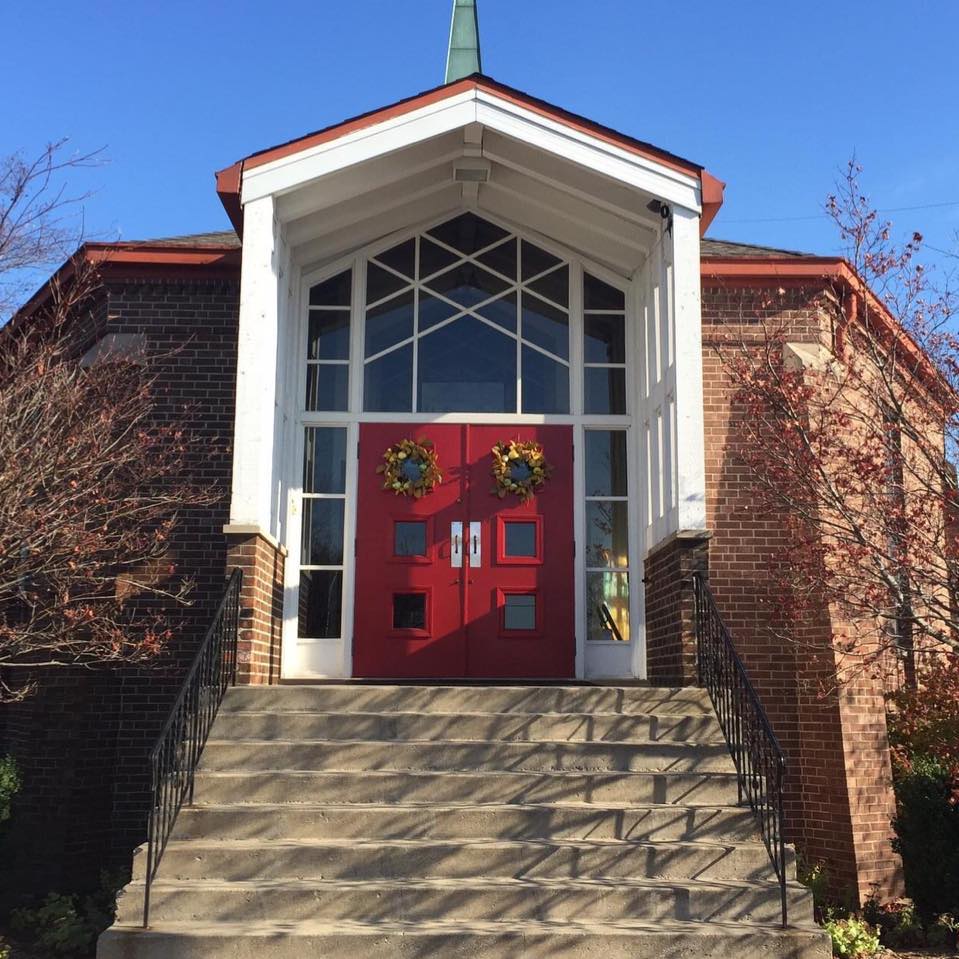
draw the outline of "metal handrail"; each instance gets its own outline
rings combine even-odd
[[[151,801],[148,826],[143,917],[143,927],[148,928],[151,886],[178,814],[184,803],[192,804],[196,769],[210,730],[227,688],[235,684],[237,665],[237,644],[243,571],[236,567],[229,578],[224,594],[150,755],[151,783]]]
[[[697,571],[693,575],[696,616],[697,653],[699,682],[709,693],[736,767],[740,803],[747,800],[754,814],[780,886],[783,928],[787,926],[787,889],[786,852],[783,831],[783,796],[786,766],[784,754],[740,657],[734,647],[730,633],[722,619],[704,574]]]

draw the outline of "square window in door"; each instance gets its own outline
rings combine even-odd
[[[427,522],[423,520],[414,521],[398,520],[394,522],[394,557],[427,557]]]
[[[503,596],[503,628],[507,631],[517,631],[530,632],[535,631],[537,623],[537,612],[536,607],[537,599],[535,594],[508,593]]]
[[[425,593],[401,593],[393,595],[393,628],[397,630],[410,630],[427,631],[427,597]]]
[[[497,557],[498,563],[520,565],[541,564],[543,560],[543,537],[541,516],[525,517],[521,519],[507,519],[502,517],[498,518]]]

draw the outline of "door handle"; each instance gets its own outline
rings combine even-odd
[[[481,532],[481,523],[472,521],[469,525],[470,547],[470,568],[477,568],[481,566],[482,551]]]
[[[450,534],[451,540],[451,568],[461,568],[463,565],[463,546],[462,542],[463,530],[463,522],[452,522]]]

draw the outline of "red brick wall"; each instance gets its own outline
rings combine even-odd
[[[279,681],[282,631],[285,551],[260,533],[228,533],[227,565],[229,569],[240,567],[243,571],[243,587],[241,597],[240,632],[238,647],[238,683],[245,685],[275,684]]]
[[[697,682],[696,661],[695,613],[691,576],[694,571],[707,571],[708,540],[705,536],[673,537],[660,545],[646,557],[644,569],[646,624],[647,671],[649,681],[655,685],[676,686],[693,685]]]
[[[786,809],[788,836],[808,859],[827,863],[836,891],[862,900],[874,884],[887,893],[898,890],[900,865],[889,844],[894,806],[882,694],[878,684],[862,676],[840,690],[835,690],[836,660],[829,641],[835,627],[829,609],[798,627],[784,623],[771,573],[786,542],[782,517],[757,509],[758,493],[740,454],[742,411],[732,407],[732,387],[716,350],[732,348],[726,337],[740,344],[763,335],[758,319],[787,328],[790,341],[829,343],[829,320],[817,309],[821,290],[738,288],[704,281],[703,298],[705,419],[708,523],[713,536],[709,552],[710,580],[720,608],[787,755],[788,768]]]

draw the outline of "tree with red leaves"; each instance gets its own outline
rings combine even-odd
[[[192,480],[185,465],[190,441],[185,426],[157,413],[157,357],[87,350],[97,333],[94,311],[100,279],[79,253],[58,273],[37,310],[15,316],[0,332],[0,703],[23,697],[43,671],[59,667],[138,661],[155,656],[170,640],[169,609],[188,600],[190,583],[178,575],[169,545],[180,511],[215,502],[221,493]],[[68,241],[63,226],[72,202],[56,186],[53,175],[75,165],[60,158],[56,144],[38,162],[28,163],[17,157],[0,162],[0,290],[9,290],[26,268],[50,262]]]
[[[919,261],[923,238],[918,234],[899,244],[861,192],[859,166],[853,160],[827,208],[840,233],[850,271],[818,303],[827,343],[791,344],[786,321],[768,319],[778,311],[766,302],[761,317],[744,317],[737,331],[728,333],[719,351],[734,388],[746,437],[741,452],[758,493],[758,506],[783,519],[788,543],[773,571],[784,639],[795,639],[803,631],[793,628],[827,608],[834,627],[830,641],[844,670],[887,670],[896,661],[903,663],[906,681],[915,681],[916,658],[959,649],[959,610],[956,603],[957,484],[952,459],[956,451],[959,404],[959,342],[955,329],[955,300],[950,290],[935,283]]]

